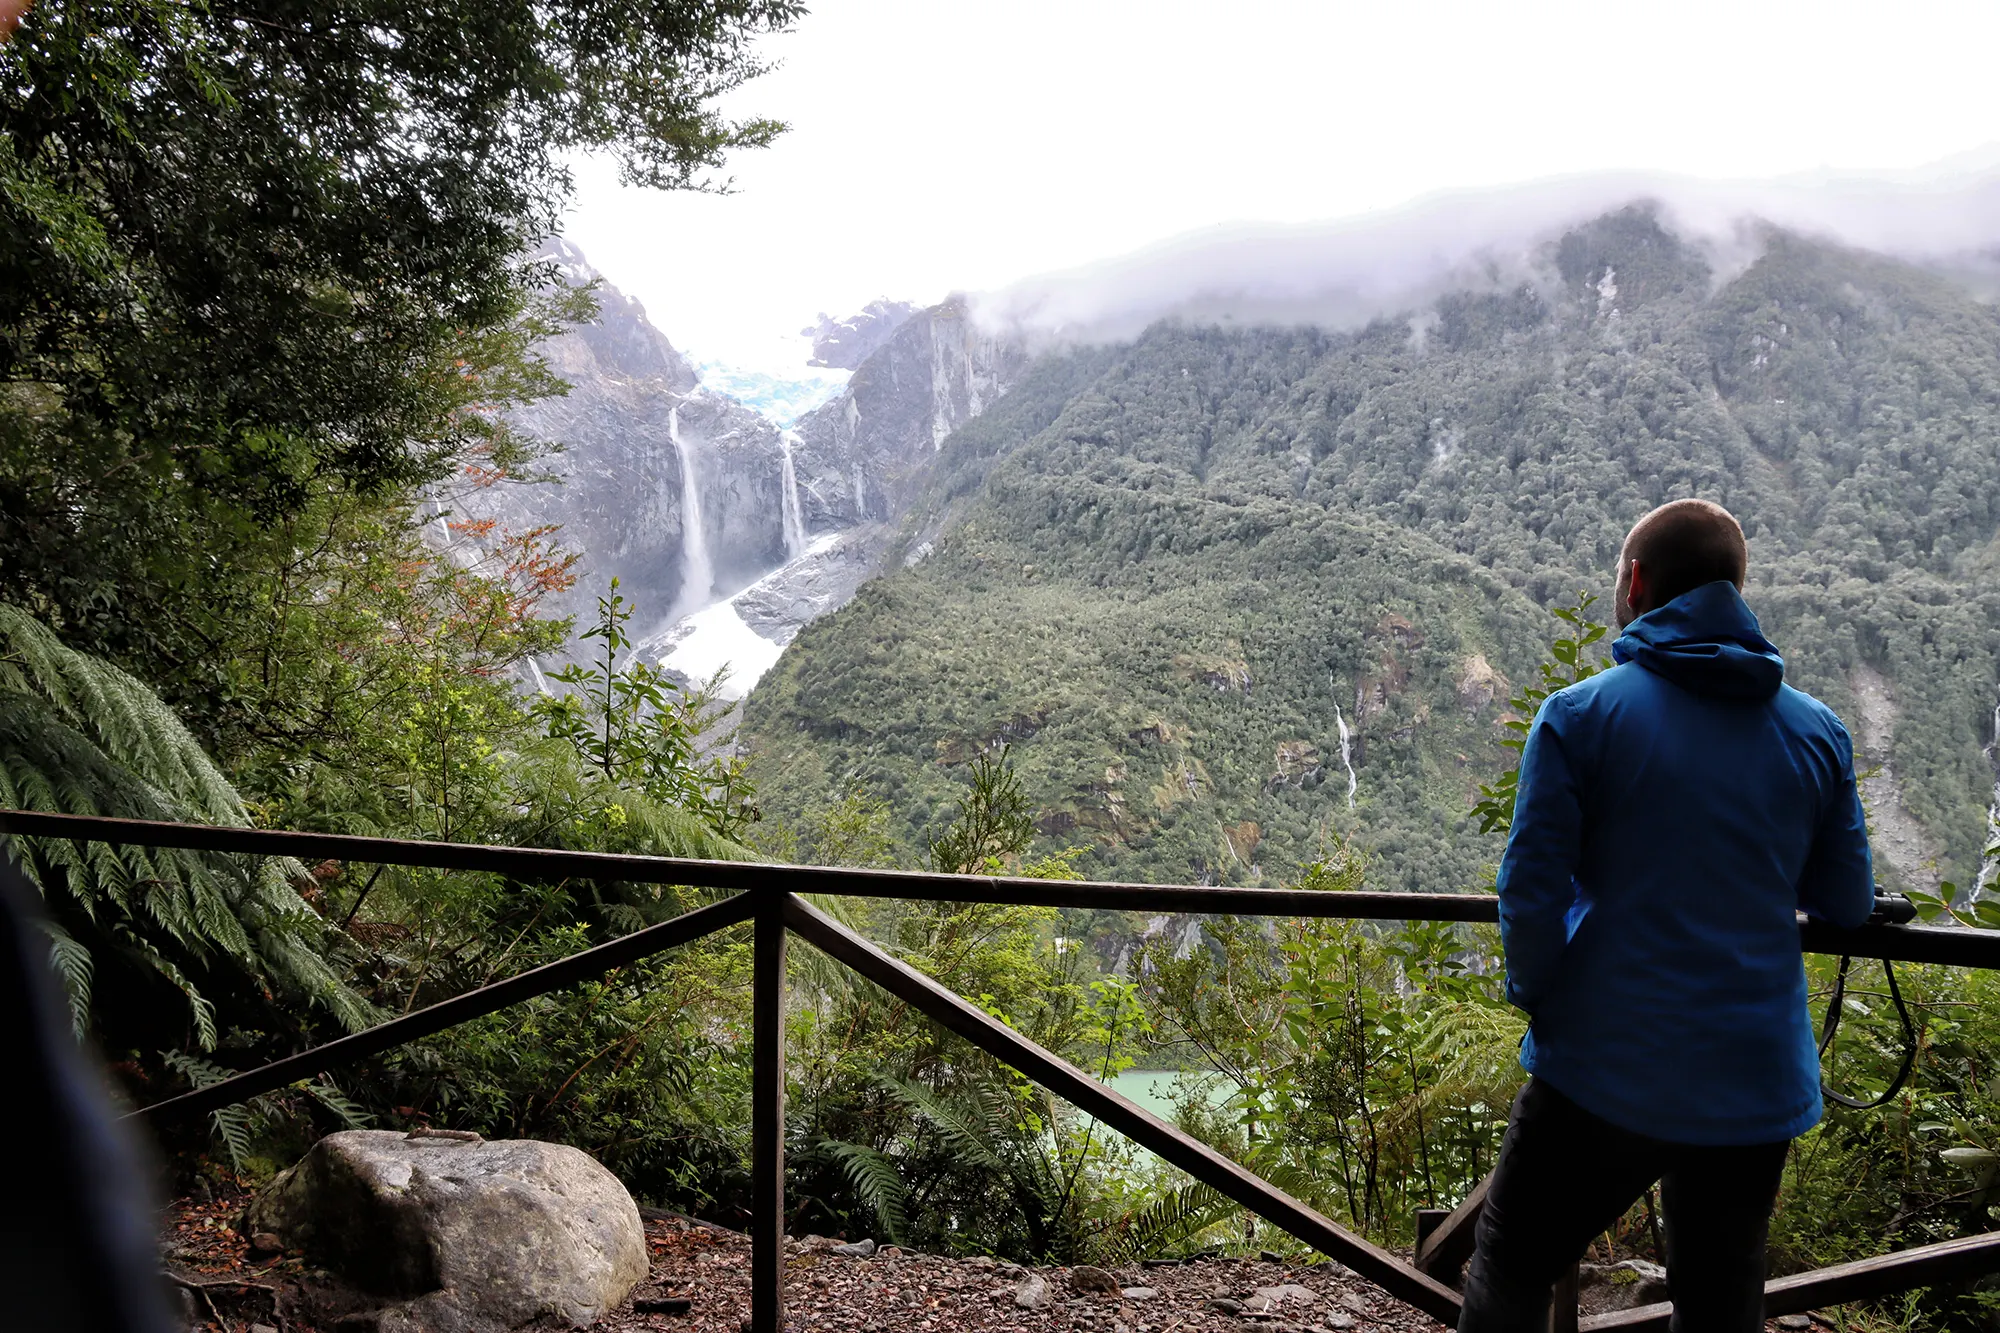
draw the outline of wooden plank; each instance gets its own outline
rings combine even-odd
[[[1443,1223],[1450,1215],[1450,1210],[1439,1208],[1419,1208],[1413,1213],[1416,1251],[1419,1255],[1423,1252],[1426,1242],[1439,1225]]]
[[[786,950],[787,938],[785,900],[778,894],[762,894],[756,911],[753,953],[752,1222],[752,1333],[784,1333],[785,1204],[784,1108],[785,1090]]]
[[[1890,1253],[1772,1280],[1765,1285],[1765,1309],[1768,1317],[1800,1313],[1939,1284],[2000,1272],[2000,1231]],[[1669,1328],[1672,1305],[1662,1303],[1586,1318],[1579,1325],[1587,1333],[1600,1330],[1646,1330],[1663,1332]]]
[[[1415,1266],[1430,1276],[1451,1285],[1457,1285],[1459,1272],[1474,1252],[1477,1220],[1483,1211],[1491,1180],[1490,1173],[1477,1183],[1465,1200],[1419,1242],[1414,1257]]]
[[[1395,1256],[1349,1232],[1173,1126],[1150,1114],[971,1004],[794,897],[787,903],[788,922],[803,938],[911,1006],[1248,1209],[1348,1267],[1397,1298],[1448,1324],[1456,1324],[1460,1302],[1456,1293]]]
[[[586,877],[740,890],[777,888],[785,891],[937,901],[975,901],[1023,905],[1253,916],[1496,922],[1497,898],[1485,894],[1311,891],[1059,881],[637,856],[291,832],[0,810],[0,833],[318,860],[333,859],[495,873],[540,882]],[[1819,922],[1801,922],[1804,951],[1960,966],[2000,968],[2000,931],[1948,927],[1869,925],[1846,931]]]
[[[974,901],[1024,905],[1262,916],[1497,921],[1497,899],[1481,894],[1311,891],[1068,881],[622,855],[264,830],[0,810],[0,832],[241,854],[290,856],[305,861],[333,859],[495,873],[541,882],[590,877],[747,890],[776,886],[787,891],[931,901]]]
[[[721,862],[537,848],[527,848],[62,815],[13,810],[0,811],[0,832],[18,836],[41,836],[247,855],[290,856],[309,863],[328,859],[499,874],[537,882],[557,882],[570,878],[603,878],[645,883],[696,884],[739,890],[762,886],[756,862]],[[735,873],[690,879],[682,870],[705,867],[725,868]]]
[[[1550,1333],[1579,1333],[1579,1311],[1580,1277],[1578,1265],[1573,1263],[1555,1285],[1552,1292],[1549,1322]]]
[[[589,979],[751,918],[756,896],[738,895],[557,961],[440,1002],[391,1021],[131,1113],[153,1125],[205,1114],[385,1051],[507,1007]]]

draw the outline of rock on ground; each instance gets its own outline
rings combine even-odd
[[[299,1163],[280,1174],[252,1205],[246,1226],[251,1235],[268,1233],[360,1291],[385,1301],[374,1319],[381,1333],[503,1333],[548,1318],[579,1328],[594,1323],[619,1306],[649,1270],[644,1228],[635,1204],[617,1177],[576,1148],[528,1140],[468,1141],[377,1131],[348,1131],[324,1137]]]

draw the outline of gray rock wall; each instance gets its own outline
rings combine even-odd
[[[664,641],[677,615],[748,590],[742,614],[758,633],[782,645],[805,623],[843,604],[876,568],[944,439],[1010,388],[1027,360],[1021,350],[980,332],[959,300],[877,321],[875,345],[838,398],[801,419],[790,435],[801,519],[809,545],[834,533],[844,538],[805,555],[786,549],[783,438],[774,423],[727,397],[703,390],[691,365],[649,321],[640,303],[601,283],[599,319],[555,338],[541,349],[572,390],[514,413],[514,426],[563,447],[549,468],[560,484],[504,485],[439,499],[461,517],[496,518],[510,530],[560,524],[563,545],[581,553],[576,587],[557,601],[557,612],[587,618],[613,575],[636,606],[638,635]],[[713,583],[690,588],[687,480],[672,436],[676,423],[698,487],[701,540]],[[557,240],[543,252],[561,262],[564,280],[579,284],[598,276],[576,248]]]

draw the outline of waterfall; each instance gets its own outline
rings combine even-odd
[[[2000,841],[2000,706],[1996,706],[1994,713],[1994,740],[1983,750],[1995,775],[1993,801],[1989,808],[1986,838],[1982,846],[1990,846]],[[1991,890],[2000,878],[2000,858],[1992,860],[1983,860],[1975,879],[1975,894]]]
[[[853,466],[853,476],[852,480],[856,517],[865,520],[867,516],[867,509],[863,475],[860,463],[857,459]]]
[[[714,570],[706,538],[698,480],[693,465],[693,451],[680,434],[677,403],[669,413],[669,434],[680,466],[683,583],[677,601],[677,609],[682,615],[708,604],[714,585]]]
[[[1358,780],[1351,761],[1351,738],[1349,729],[1336,703],[1336,720],[1339,737],[1341,758],[1347,774],[1348,786],[1346,799],[1349,810],[1355,809]]]
[[[526,659],[536,687],[539,693],[544,696],[551,695],[546,679],[536,659],[531,656]]]
[[[782,450],[782,490],[781,505],[784,541],[788,560],[794,560],[805,554],[807,546],[807,533],[799,497],[794,456],[794,446],[798,438],[795,431],[786,430],[779,433]]]

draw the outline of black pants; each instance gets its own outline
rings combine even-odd
[[[1476,1236],[1476,1251],[1466,1277],[1459,1333],[1540,1333],[1546,1326],[1552,1284],[1657,1181],[1661,1183],[1674,1333],[1758,1333],[1762,1328],[1766,1238],[1788,1142],[1742,1146],[1697,1146],[1662,1141],[1620,1129],[1585,1110],[1541,1079],[1531,1079],[1517,1097]]]

